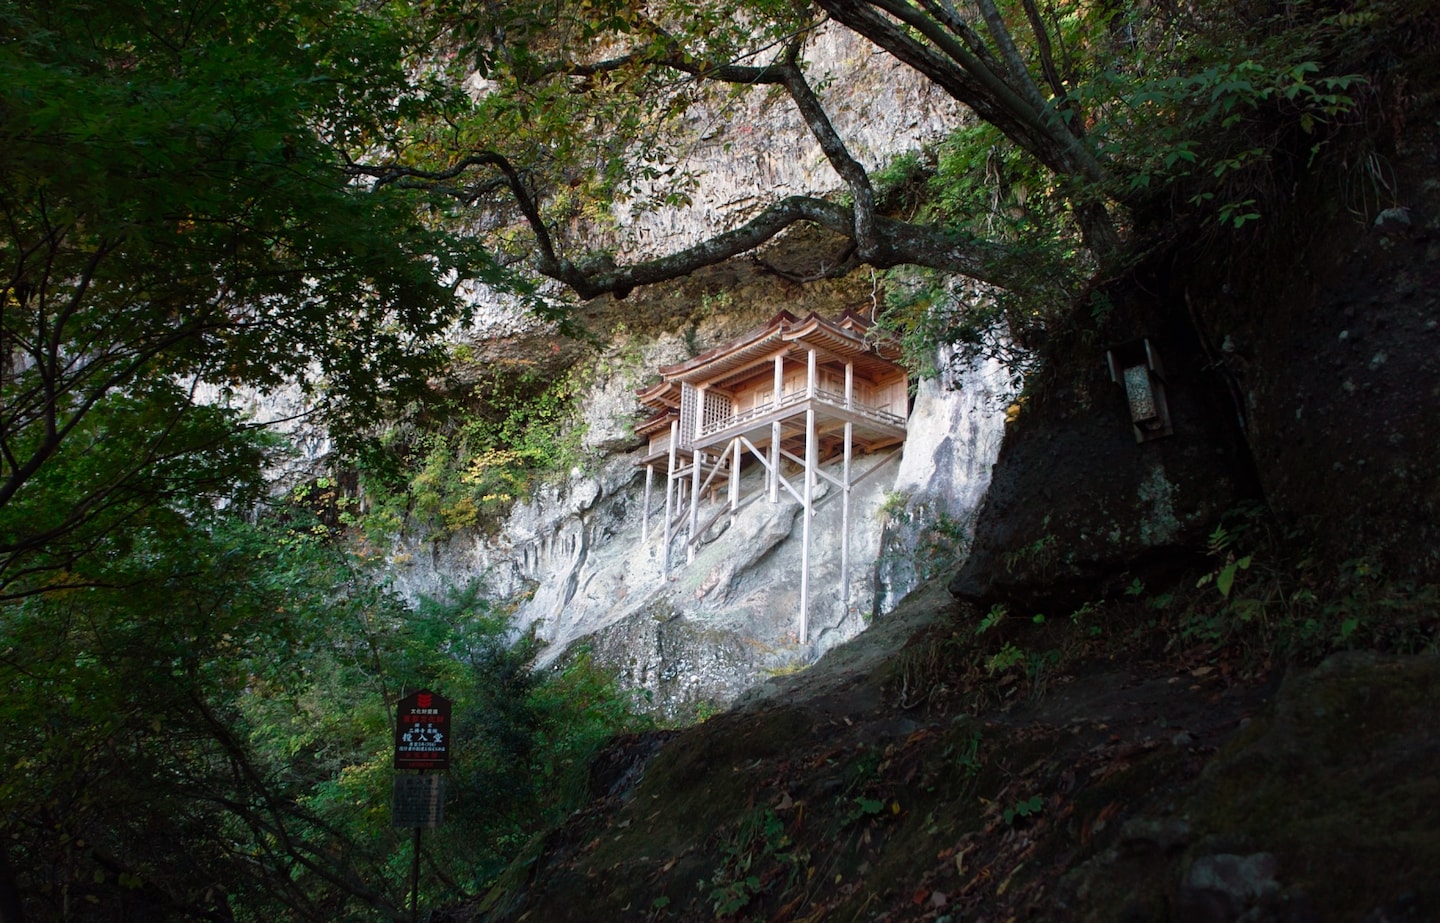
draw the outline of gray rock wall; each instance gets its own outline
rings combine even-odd
[[[1011,369],[992,358],[980,358],[957,366],[947,349],[938,364],[942,374],[920,381],[910,420],[910,431],[894,487],[886,505],[881,555],[876,565],[875,613],[888,612],[921,582],[955,566],[968,552],[978,511],[990,484],[991,470],[1005,432],[1006,412],[1018,395],[1019,382]]]
[[[935,552],[951,562],[964,546],[996,450],[1005,403],[994,367],[920,385],[904,458],[860,457],[855,475],[885,464],[852,492],[849,586],[840,589],[841,503],[835,490],[819,499],[813,524],[809,642],[798,643],[802,517],[794,500],[754,502],[707,533],[691,562],[678,541],[667,571],[661,546],[664,475],[657,475],[650,535],[641,541],[644,472],[634,466],[634,393],[650,371],[743,333],[781,308],[828,314],[876,308],[874,277],[798,286],[774,274],[765,261],[738,261],[675,284],[638,291],[623,303],[602,298],[579,309],[586,322],[612,331],[607,353],[595,359],[583,410],[588,465],[515,507],[496,535],[463,535],[429,545],[398,536],[391,554],[393,584],[405,594],[438,593],[447,585],[481,579],[491,595],[512,601],[518,622],[548,641],[547,663],[584,642],[630,686],[647,691],[660,712],[679,719],[727,702],[765,676],[800,668],[882,616],[930,569],[906,559],[906,546],[938,534],[955,544]],[[834,192],[841,185],[787,98],[763,90],[703,100],[691,108],[674,169],[699,176],[691,208],[633,213],[617,205],[614,230],[588,229],[587,249],[614,249],[621,262],[677,248],[734,224],[781,195]],[[853,155],[873,168],[954,128],[959,107],[924,80],[833,24],[818,31],[810,42],[811,73]],[[504,301],[477,290],[481,321],[461,337],[477,357],[518,355],[544,341],[545,331],[508,313]],[[828,258],[829,242],[802,242],[785,251],[786,272],[809,276]],[[758,490],[760,471],[746,471],[745,490]],[[897,482],[906,499],[896,506]]]
[[[673,542],[670,569],[663,568],[664,471],[655,475],[650,532],[642,542],[644,470],[635,466],[638,450],[615,452],[635,407],[626,371],[602,358],[594,386],[585,400],[588,445],[597,453],[612,449],[593,470],[579,471],[515,508],[495,536],[468,535],[423,548],[398,540],[393,582],[406,594],[437,593],[446,584],[481,578],[491,593],[514,602],[518,626],[531,627],[549,643],[542,662],[553,662],[578,643],[588,644],[599,662],[617,670],[624,684],[647,693],[658,713],[679,720],[726,703],[768,676],[803,668],[825,651],[857,635],[872,619],[882,618],[931,568],[912,554],[914,546],[955,541],[934,551],[948,565],[964,549],[996,453],[1009,399],[1009,373],[993,361],[919,384],[904,453],[857,456],[853,462],[848,592],[841,590],[841,497],[822,480],[812,524],[809,640],[799,644],[799,595],[803,524],[800,505],[783,492],[775,504],[762,497],[711,527],[689,561],[681,538]],[[763,491],[763,471],[755,464],[742,473],[742,497]],[[643,347],[656,363],[672,360],[677,344],[661,339]],[[896,507],[897,489],[904,492],[904,507]],[[719,507],[702,506],[702,520]],[[838,460],[826,468],[838,476]]]
[[[607,244],[630,256],[650,255],[692,243],[733,225],[736,215],[746,215],[788,194],[818,195],[841,187],[840,181],[789,99],[766,86],[743,93],[724,92],[689,107],[673,171],[699,177],[688,209],[664,209],[639,213],[624,203],[614,207],[619,229]],[[810,81],[824,103],[835,128],[853,157],[871,169],[882,166],[899,152],[914,150],[954,129],[961,120],[961,107],[932,83],[914,78],[912,70],[887,55],[877,55],[873,45],[831,22],[817,30],[806,45]]]

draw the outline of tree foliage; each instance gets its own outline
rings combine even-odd
[[[409,832],[389,827],[393,704],[422,685],[441,690],[456,702],[447,825],[427,836],[426,900],[457,900],[476,893],[584,788],[586,760],[615,730],[633,724],[623,697],[582,657],[557,673],[533,673],[534,642],[514,639],[509,619],[474,588],[410,607],[382,589],[298,510],[257,527],[221,514],[130,527],[126,554],[81,559],[83,586],[29,597],[0,609],[0,679],[9,691],[0,710],[0,827],[15,882],[33,919],[343,919],[399,916],[408,882]]]
[[[416,37],[389,20],[336,0],[162,4],[138,0],[88,6],[10,1],[0,4],[0,527],[0,587],[40,566],[26,554],[42,552],[46,567],[64,566],[64,547],[91,548],[144,503],[209,467],[219,471],[234,448],[190,417],[207,386],[304,387],[341,439],[383,407],[383,395],[418,380],[439,356],[435,340],[463,311],[453,286],[476,275],[503,282],[480,246],[418,219],[421,193],[371,194],[349,182],[342,167],[347,153],[385,143],[407,120],[443,111],[453,91],[418,80],[406,65]],[[61,476],[86,486],[65,509],[47,501]]]
[[[583,362],[560,376],[525,364],[516,369],[497,362],[485,370],[494,377],[470,385],[448,399],[429,402],[408,417],[391,421],[358,461],[366,502],[366,514],[356,520],[375,541],[386,541],[409,528],[434,542],[468,529],[485,529],[499,523],[517,501],[530,498],[537,485],[553,482],[587,460],[582,444],[584,428],[575,403],[579,388],[591,366]]]
[[[1366,21],[1385,14],[1379,2],[1360,12],[1319,2],[1287,5],[1282,12],[1236,0],[1195,5],[1057,4],[1026,0],[860,0],[636,3],[626,0],[557,0],[492,7],[454,1],[438,5],[432,18],[448,36],[460,67],[477,66],[483,78],[470,117],[452,121],[418,145],[378,153],[353,169],[380,185],[445,189],[463,202],[482,205],[507,245],[528,254],[535,269],[587,299],[681,276],[762,245],[798,222],[812,222],[848,239],[851,249],[828,272],[911,266],[964,275],[1052,305],[1067,303],[1085,276],[1123,260],[1123,244],[1168,223],[1180,234],[1216,225],[1243,227],[1265,208],[1251,190],[1284,188],[1273,176],[1311,159],[1353,107],[1359,78],[1334,70]],[[844,197],[788,196],[765,201],[720,234],[693,246],[624,265],[586,250],[586,239],[612,202],[643,208],[685,207],[695,179],[673,165],[684,115],[696,103],[752,92],[778,92],[799,114],[845,189]],[[962,124],[922,171],[932,179],[898,209],[835,128],[822,75],[807,58],[810,36],[829,23],[841,24],[960,103],[977,121]]]
[[[299,388],[341,444],[354,440],[438,365],[442,334],[467,313],[455,290],[462,281],[512,282],[477,240],[448,229],[453,200],[415,189],[363,187],[346,167],[360,153],[405,145],[401,135],[457,106],[457,90],[415,65],[427,35],[404,8],[332,0],[69,4],[0,0],[0,685],[0,917],[44,919],[338,919],[399,916],[409,839],[388,828],[390,709],[403,691],[432,684],[457,700],[461,738],[453,796],[469,823],[425,861],[427,894],[467,895],[509,857],[528,830],[559,807],[583,755],[627,719],[623,701],[583,660],[555,677],[531,674],[534,643],[515,644],[509,621],[478,594],[412,609],[390,594],[298,506],[267,516],[262,469],[277,444],[226,404],[229,388]]]

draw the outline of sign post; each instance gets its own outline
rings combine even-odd
[[[451,732],[451,701],[427,689],[422,689],[404,698],[397,704],[395,730],[394,767],[397,771],[394,781],[392,804],[392,826],[413,829],[411,884],[411,921],[418,923],[418,886],[422,829],[435,829],[443,820],[444,776],[427,774],[442,771],[449,767]]]

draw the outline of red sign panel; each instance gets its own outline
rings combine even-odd
[[[442,770],[448,768],[449,762],[451,722],[451,701],[428,690],[420,690],[402,699],[397,706],[394,765],[396,769],[427,770]]]

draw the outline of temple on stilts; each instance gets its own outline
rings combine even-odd
[[[842,507],[840,596],[842,606],[848,606],[851,491],[858,483],[884,466],[876,464],[858,478],[851,478],[854,454],[898,450],[905,440],[909,386],[896,341],[860,316],[848,312],[832,322],[813,313],[801,319],[783,311],[749,334],[681,363],[659,369],[660,381],[638,393],[640,401],[653,413],[636,429],[649,448],[639,463],[646,471],[642,542],[650,537],[656,471],[665,472],[662,565],[668,573],[677,543],[691,562],[702,537],[720,520],[761,499],[777,502],[783,489],[803,507],[798,640],[803,644],[809,640],[812,527],[818,482],[823,478],[839,491]],[[754,465],[764,469],[759,488],[742,497],[740,473]],[[842,459],[838,475],[820,468],[836,458]]]

